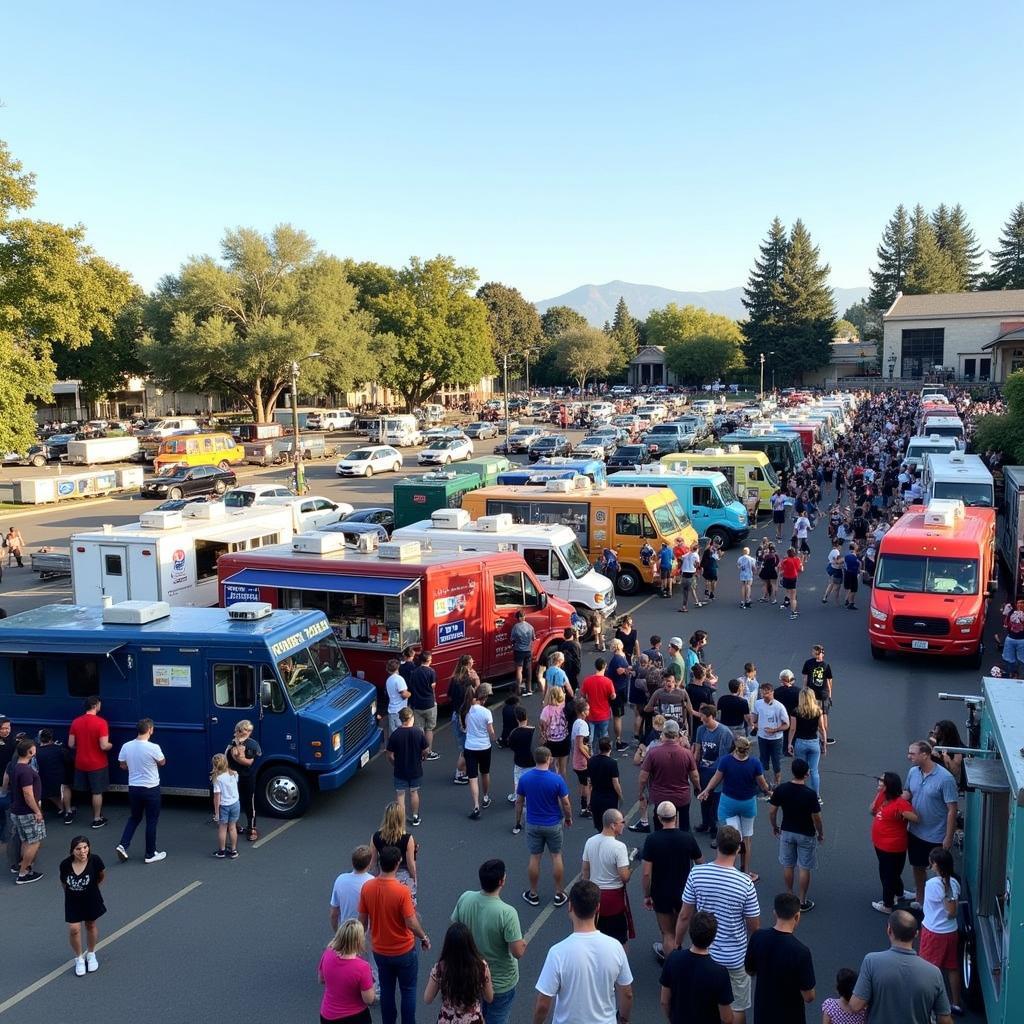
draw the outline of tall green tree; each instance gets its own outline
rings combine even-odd
[[[604,379],[614,356],[614,343],[603,331],[589,327],[561,333],[557,341],[557,367],[580,388],[581,394],[585,391],[587,381],[594,379]]]
[[[782,221],[777,217],[772,221],[767,235],[760,247],[743,293],[742,302],[749,314],[742,326],[748,363],[756,359],[759,352],[774,349],[782,333],[781,283],[790,242]]]
[[[624,297],[620,296],[611,327],[611,335],[619,350],[618,356],[613,362],[612,372],[617,376],[624,376],[630,362],[637,354],[639,342],[639,333],[636,327],[636,322],[630,313]]]
[[[587,320],[576,310],[568,306],[560,305],[551,307],[541,315],[541,325],[544,335],[551,340],[567,332],[583,330],[589,327]]]
[[[905,279],[911,256],[912,242],[911,221],[903,204],[899,204],[883,231],[882,238],[876,251],[877,269],[870,271],[871,283],[868,304],[875,309],[883,312],[889,309],[895,299],[897,292],[904,290]]]
[[[959,286],[956,290],[971,290],[977,287],[979,282],[982,251],[975,234],[968,221],[962,206],[958,203],[950,209],[943,203],[932,213],[931,222],[939,246],[949,258],[957,275]]]
[[[518,376],[524,366],[527,353],[538,354],[543,340],[540,317],[533,305],[527,301],[517,289],[495,282],[490,282],[480,286],[475,296],[486,305],[493,341],[493,353],[496,366],[500,366],[506,354],[509,358],[509,371],[512,376]]]
[[[880,341],[882,337],[882,311],[871,305],[865,300],[860,300],[847,308],[841,317],[856,328],[858,336],[865,341]]]
[[[1024,201],[1015,206],[1004,226],[998,241],[998,247],[990,252],[992,263],[992,268],[987,280],[987,287],[994,289],[1024,289]]]
[[[394,287],[368,299],[365,306],[377,322],[376,350],[380,361],[379,381],[401,394],[409,410],[425,401],[443,385],[476,385],[481,378],[494,372],[493,339],[486,304],[472,294],[477,272],[472,267],[459,267],[453,258],[440,255],[428,260],[414,258],[396,272]]]
[[[230,394],[245,403],[258,421],[270,420],[279,397],[291,382],[293,360],[300,362],[300,390],[309,395],[329,390],[342,392],[375,375],[376,361],[370,347],[372,319],[357,307],[357,294],[341,261],[319,252],[309,235],[288,225],[278,225],[268,236],[248,228],[229,229],[222,238],[220,262],[208,256],[190,259],[176,276],[161,281],[146,313],[150,330],[140,343],[140,355],[157,379],[174,388]]]
[[[73,349],[112,337],[117,318],[135,292],[129,275],[95,254],[86,243],[84,227],[71,228],[22,216],[33,205],[36,196],[34,179],[11,154],[6,144],[0,139],[0,450],[24,451],[35,438],[35,401],[49,398],[55,377],[52,347],[57,344]]]
[[[962,280],[948,253],[940,247],[933,227],[919,205],[915,209],[913,221],[913,240],[911,260],[908,266],[903,289],[907,294],[929,294],[961,291]]]

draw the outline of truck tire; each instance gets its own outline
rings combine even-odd
[[[311,787],[305,775],[298,769],[290,765],[280,764],[267,767],[260,773],[256,790],[257,800],[263,813],[278,818],[296,818],[301,816],[307,809],[311,800]]]
[[[31,464],[35,467],[40,468],[46,465],[46,460],[45,456],[41,455],[35,455],[32,459]]]
[[[168,498],[176,500],[183,498],[183,493],[181,488],[174,487],[176,488],[171,488],[168,492]]]
[[[959,954],[960,963],[959,967],[965,1002],[968,1008],[977,1012],[982,1012],[984,1008],[980,982],[977,971],[976,939],[973,927],[968,927],[961,930],[959,942],[960,947]]]
[[[965,660],[966,666],[974,671],[981,668],[984,655],[984,645],[980,642],[977,651],[967,656]]]
[[[230,469],[230,464],[227,460],[223,460],[218,464],[218,468],[222,471],[226,471]]]
[[[634,594],[639,590],[643,580],[641,573],[631,565],[623,565],[620,570],[615,582],[615,587],[617,592],[622,595],[627,596]]]
[[[873,659],[878,660],[884,660],[886,653],[885,649],[872,644],[871,647],[871,654]]]
[[[714,542],[724,549],[730,547],[732,543],[732,537],[730,532],[721,527],[712,527],[706,532],[705,536],[709,542]]]
[[[575,612],[586,622],[586,630],[579,635],[580,642],[588,641],[594,637],[594,626],[595,612],[591,609],[583,605],[574,605]]]

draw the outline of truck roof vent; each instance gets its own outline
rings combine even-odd
[[[963,501],[959,499],[935,499],[925,508],[924,525],[929,527],[951,529],[956,525],[957,520],[963,520],[965,515],[965,509]]]
[[[710,456],[719,457],[727,453],[734,454],[739,452],[739,445],[731,445],[726,448],[716,447],[711,447],[703,449],[701,454]]]
[[[226,609],[229,619],[235,621],[250,621],[259,620],[270,616],[273,611],[271,604],[264,602],[238,602],[231,605]]]
[[[346,545],[344,532],[310,532],[295,535],[292,539],[292,550],[299,553],[322,554],[343,552]]]
[[[182,516],[181,511],[175,511],[153,511],[144,513],[140,515],[139,523],[142,528],[163,530],[182,527]]]
[[[665,475],[670,472],[669,468],[660,462],[656,462],[639,466],[637,471],[642,474],[660,476]],[[680,463],[673,461],[673,469]]]
[[[489,515],[480,517],[476,523],[477,531],[484,533],[493,533],[506,532],[513,527],[513,519],[510,513],[501,513],[499,514]]]
[[[966,461],[964,453],[960,452],[954,452],[949,455],[950,464],[955,465],[965,465]]]
[[[457,473],[451,470],[434,470],[424,474],[421,480],[428,481],[446,481],[454,479]]]
[[[404,541],[402,542],[391,542],[380,545],[378,552],[381,559],[405,560],[421,557],[422,547],[418,541]]]
[[[364,553],[370,553],[376,550],[379,545],[380,536],[375,532],[367,532],[358,536],[356,547],[359,552]]]
[[[128,600],[107,606],[102,609],[102,623],[107,624],[142,625],[170,617],[171,608],[167,602],[155,601]]]
[[[550,492],[561,493],[571,493],[574,488],[572,479],[559,478],[561,479],[548,480],[545,485],[545,489]]]
[[[226,509],[223,501],[214,501],[210,502],[191,502],[183,507],[182,514],[190,518],[210,520],[223,519],[226,515]]]
[[[463,530],[471,523],[471,517],[465,509],[440,509],[431,513],[431,526],[436,529]]]

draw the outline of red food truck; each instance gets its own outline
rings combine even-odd
[[[408,646],[432,651],[439,701],[444,702],[449,679],[461,655],[470,654],[481,678],[489,681],[511,676],[514,671],[510,633],[520,609],[536,631],[534,658],[542,657],[572,623],[573,609],[568,602],[547,593],[519,553],[423,551],[417,542],[387,543],[372,551],[357,551],[345,547],[341,534],[298,534],[291,543],[226,554],[217,561],[221,606],[244,601],[263,601],[282,609],[319,609],[327,615],[352,670],[383,689],[387,662]]]

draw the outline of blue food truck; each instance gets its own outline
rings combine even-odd
[[[237,721],[249,719],[264,755],[257,761],[257,798],[264,813],[291,819],[304,813],[315,790],[337,790],[377,753],[383,740],[376,719],[376,689],[351,673],[328,620],[320,611],[273,610],[267,603],[243,602],[227,609],[173,608],[162,602],[127,601],[102,607],[50,604],[0,620],[0,707],[19,729],[34,735],[42,727],[52,728],[57,739],[65,742],[70,721],[82,712],[83,698],[98,694],[112,736],[111,788],[125,788],[127,778],[117,767],[116,754],[123,742],[135,738],[137,721],[144,716],[155,720],[155,737],[168,759],[160,774],[164,792],[207,797],[211,756],[229,746]]]

